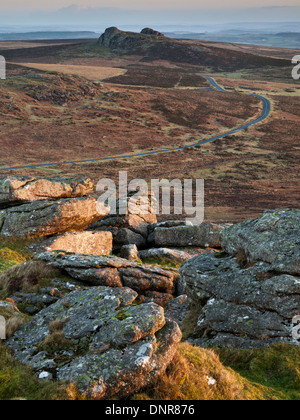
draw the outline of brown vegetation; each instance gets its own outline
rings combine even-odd
[[[92,81],[100,81],[100,80],[118,76],[124,73],[124,69],[115,68],[111,67],[106,67],[75,65],[48,64],[36,63],[22,63],[22,66],[29,67],[27,68],[42,70],[48,72],[57,72],[65,74],[74,75],[80,76]]]
[[[0,287],[1,293],[7,296],[20,291],[25,292],[34,289],[34,286],[38,284],[41,280],[57,275],[58,273],[57,271],[46,264],[40,261],[31,261],[29,262],[14,266],[0,275]]]
[[[215,351],[192,346],[187,343],[180,343],[178,351],[173,361],[165,374],[156,381],[152,386],[145,389],[143,393],[137,395],[133,399],[140,400],[248,400],[279,399],[279,394],[272,395],[269,389],[248,382],[229,368],[224,368]]]
[[[33,175],[88,175],[97,181],[104,176],[117,180],[118,170],[128,170],[130,178],[203,178],[206,182],[206,218],[215,221],[236,221],[259,215],[264,209],[278,207],[297,207],[299,198],[297,187],[299,176],[298,154],[299,98],[299,88],[291,79],[290,68],[257,67],[249,72],[237,60],[235,69],[220,72],[213,75],[220,84],[230,91],[225,94],[208,90],[210,86],[201,75],[208,75],[211,70],[194,64],[186,64],[153,57],[145,61],[142,55],[119,55],[97,47],[92,42],[84,42],[73,45],[44,46],[27,50],[27,62],[60,63],[90,66],[124,67],[127,71],[124,75],[110,79],[101,86],[90,86],[87,81],[73,76],[52,75],[52,80],[41,71],[9,64],[8,70],[13,79],[0,85],[1,103],[0,107],[2,160],[1,167],[43,163],[83,160],[157,150],[191,144],[240,125],[258,115],[261,108],[261,102],[245,94],[255,92],[266,96],[272,101],[272,114],[268,120],[243,132],[201,147],[172,153],[119,160],[112,165],[102,162],[37,168],[29,171]],[[17,62],[25,61],[20,49],[10,51],[8,55]],[[252,53],[260,55],[258,61],[264,59],[259,48],[243,46]],[[86,95],[81,86],[94,90],[94,95]],[[233,46],[235,53],[239,52],[239,46]],[[66,90],[71,91],[69,96],[64,95]],[[231,48],[220,44],[215,47]],[[39,86],[49,86],[45,89],[40,90]],[[199,46],[199,40],[191,43]],[[202,43],[211,49],[210,43]],[[23,173],[23,169],[11,173]],[[226,52],[217,50],[225,56]]]

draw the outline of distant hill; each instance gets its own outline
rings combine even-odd
[[[169,32],[164,34],[173,39],[194,39],[221,42],[237,43],[249,45],[249,44],[269,47],[290,48],[294,48],[299,49],[300,45],[300,32],[269,33],[261,32],[250,32],[238,30],[227,30],[227,31],[208,33],[193,33],[189,32],[187,33]]]
[[[192,65],[209,66],[215,68],[231,69],[242,68],[254,68],[268,66],[284,67],[290,64],[286,60],[269,57],[265,57],[245,52],[236,51],[202,44],[201,41],[171,39],[158,32],[148,28],[144,29],[139,33],[122,31],[115,27],[110,27],[103,33],[99,39],[98,44],[102,47],[108,48],[113,52],[120,54],[131,54],[142,55],[143,59],[139,62],[144,62],[163,59],[178,63],[178,62],[192,64]]]
[[[35,32],[13,33],[0,33],[0,41],[20,41],[24,40],[28,41],[35,40],[46,40],[69,39],[89,39],[98,38],[100,34],[90,31],[41,31],[39,32]]]

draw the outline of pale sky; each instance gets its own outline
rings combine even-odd
[[[165,0],[84,0],[54,0],[41,2],[41,0],[0,0],[0,11],[12,11],[53,10],[58,9],[72,5],[78,5],[86,7],[116,7],[124,9],[186,9],[227,8],[236,8],[240,9],[244,8],[276,6],[300,6],[300,0],[247,0],[243,2],[240,0],[189,0]]]
[[[146,26],[173,25],[177,26],[188,25],[212,25],[247,22],[294,22],[300,20],[300,0],[247,0],[243,2],[239,0],[43,0],[0,0],[0,32],[5,31],[4,27],[14,26],[25,27],[54,27],[64,28],[69,27],[73,30],[92,30],[100,32],[110,26],[127,26],[127,30],[131,30],[133,24],[136,30],[136,26]]]

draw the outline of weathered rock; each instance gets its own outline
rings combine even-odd
[[[174,292],[178,276],[177,272],[141,264],[134,263],[124,259],[112,256],[91,256],[87,255],[62,253],[53,251],[55,252],[42,253],[37,257],[44,261],[50,263],[53,267],[65,270],[71,277],[89,284],[114,287],[119,287],[124,286],[140,292],[148,290],[161,292],[170,294]]]
[[[94,268],[75,268],[69,267],[65,268],[68,274],[75,279],[77,279],[90,285],[95,285],[113,287],[121,287],[123,286],[120,274],[117,268],[109,267],[104,266],[98,269]]]
[[[148,250],[140,251],[139,254],[140,258],[143,260],[161,259],[167,262],[174,263],[182,263],[187,260],[191,258],[192,258],[192,256],[186,252],[173,249],[163,248],[153,248]]]
[[[75,178],[71,179],[63,178],[39,178],[23,176],[11,176],[0,178],[0,208],[5,208],[24,202],[47,199],[75,198],[82,197],[93,192],[94,188],[94,184],[89,178]]]
[[[84,291],[74,292],[42,311],[16,333],[7,343],[8,347],[13,350],[16,358],[31,367],[39,375],[49,373],[55,378],[77,384],[80,391],[95,399],[124,398],[150,383],[163,373],[175,354],[177,344],[181,338],[181,333],[176,323],[165,320],[163,309],[153,303],[131,306],[137,296],[136,292],[126,288],[115,289],[103,287],[95,287]],[[49,345],[53,334],[55,334],[55,345]],[[52,331],[53,322],[61,328],[56,327],[56,331]]]
[[[226,228],[221,234],[222,246],[225,251],[233,255],[242,250],[249,262],[263,261],[271,264],[273,270],[282,273],[286,273],[300,275],[300,210],[273,210],[264,212],[263,216],[257,219],[240,223]]]
[[[111,46],[112,40],[122,33],[118,28],[114,27],[109,27],[111,28],[107,28],[104,33],[103,33],[99,39],[98,43],[103,46],[107,48],[108,48]]]
[[[0,211],[0,234],[5,236],[30,237],[47,236],[70,231],[81,231],[87,228],[90,224],[107,215],[107,211],[102,214],[98,213],[96,199],[92,198],[75,198],[73,199],[62,199],[57,201],[41,200]]]
[[[156,228],[167,228],[183,226],[191,226],[193,225],[189,222],[177,220],[170,220],[162,222],[161,222],[150,225],[150,229],[153,230]]]
[[[166,293],[156,292],[150,291],[148,291],[139,297],[140,301],[144,302],[145,303],[153,302],[160,306],[165,307],[168,302],[173,299],[173,295]]]
[[[121,258],[123,258],[133,262],[140,262],[139,254],[138,253],[138,249],[136,245],[124,245],[121,249],[120,254]]]
[[[112,232],[114,239],[114,248],[119,249],[124,245],[134,244],[139,248],[144,248],[147,242],[149,225],[157,222],[156,211],[156,200],[151,194],[147,195],[136,196],[136,193],[129,193],[128,196],[119,199],[116,204],[116,214],[110,214],[106,217],[96,223],[91,225],[89,229],[96,230],[103,230]]]
[[[147,216],[142,217],[138,215],[131,215],[130,214],[123,216],[109,216],[100,221],[92,226],[92,228],[100,229],[113,228],[124,228],[132,230],[133,232],[142,236],[146,238],[148,234],[148,222],[146,221],[148,218]],[[150,221],[153,218],[149,216]]]
[[[36,291],[28,293],[16,292],[9,298],[18,305],[22,312],[30,315],[34,315],[64,297],[69,293],[81,290],[85,290],[89,287],[83,283],[81,283],[70,278],[70,281],[64,280],[58,278],[48,279],[48,286],[42,287],[38,285],[35,286]]]
[[[156,246],[161,247],[184,247],[191,246],[210,247],[215,248],[220,247],[220,233],[223,229],[223,226],[214,224],[204,223],[198,226],[178,226],[167,228],[159,227],[155,229],[155,242]]]
[[[117,233],[114,239],[115,249],[117,249],[123,246],[124,245],[128,245],[132,244],[137,246],[137,248],[144,248],[146,245],[146,240],[141,235],[130,230],[126,228],[122,228],[117,231]]]
[[[50,305],[54,303],[58,300],[58,297],[52,296],[50,291],[42,294],[36,293],[24,293],[18,292],[14,294],[16,295],[11,296],[15,303],[22,306],[22,310],[26,313],[32,315],[38,313],[41,309]]]
[[[181,295],[172,300],[171,300],[166,304],[165,309],[165,318],[175,322],[181,327],[183,321],[189,312],[189,300],[187,295]]]
[[[65,233],[64,235],[56,237],[50,240],[46,247],[48,251],[59,250],[69,252],[85,254],[92,255],[108,255],[112,252],[113,244],[113,237],[111,232],[96,232],[87,231],[83,232],[77,232]]]
[[[149,247],[154,246],[155,246],[155,229],[158,228],[166,228],[182,226],[193,225],[189,222],[176,220],[169,220],[171,221],[166,221],[157,223],[153,223],[149,224],[148,229],[148,235],[147,242],[149,246]]]
[[[264,263],[258,263],[248,268],[241,268],[233,258],[229,257],[219,258],[213,255],[202,255],[185,262],[180,268],[180,278],[178,288],[180,293],[185,293],[196,303],[203,307],[199,319],[196,335],[200,338],[197,342],[201,345],[219,345],[227,347],[237,343],[242,347],[251,347],[254,342],[262,346],[278,341],[293,342],[292,335],[292,319],[300,310],[300,277],[276,274],[273,270],[271,265]],[[231,338],[235,336],[235,341]]]
[[[11,310],[14,310],[15,309],[13,304],[11,302],[5,301],[0,300],[0,308]]]
[[[197,326],[197,330],[205,334],[205,337],[213,332],[212,343],[220,340],[220,334],[233,335],[243,339],[242,347],[248,348],[249,344],[247,343],[248,339],[256,342],[258,346],[268,345],[275,342],[284,341],[291,342],[291,334],[290,325],[292,318],[288,320],[284,320],[277,312],[263,311],[256,309],[246,305],[238,305],[234,303],[218,300],[219,301],[210,300],[204,308],[198,320]]]
[[[119,50],[132,47],[131,46],[137,47],[141,47],[150,40],[167,39],[164,35],[158,32],[148,28],[145,28],[140,34],[131,32],[126,32],[122,31],[115,27],[110,28],[106,29],[99,39],[98,43],[102,46],[115,50]]]
[[[153,36],[159,38],[166,38],[165,35],[164,36],[161,32],[151,29],[153,28],[145,28],[141,31],[141,35],[142,34]]]
[[[42,380],[51,380],[53,379],[53,375],[51,373],[44,371],[43,373],[42,371],[39,375],[39,379]]]

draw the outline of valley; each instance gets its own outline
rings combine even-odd
[[[14,48],[2,49],[6,42],[0,42],[0,54],[4,54],[8,61],[8,79],[0,84],[1,101],[0,116],[2,120],[0,169],[44,165],[25,169],[31,175],[87,175],[96,180],[104,176],[116,179],[119,170],[127,170],[132,178],[142,177],[149,181],[151,177],[184,178],[204,178],[206,182],[206,218],[212,221],[236,221],[261,214],[262,209],[273,208],[275,203],[281,207],[295,207],[299,199],[298,181],[299,177],[299,144],[298,140],[300,87],[291,77],[291,66],[283,49],[244,47],[242,53],[238,45],[205,43],[198,41],[172,41],[150,33],[148,44],[141,49],[140,41],[128,50],[101,46],[94,40],[57,41],[23,47],[22,42],[16,42]],[[251,94],[264,96],[271,104],[270,115],[263,121],[244,130],[209,143],[190,148],[185,148],[236,129],[258,117],[262,111],[262,102]],[[219,56],[213,67],[203,57],[203,50]],[[209,75],[227,92],[219,92],[207,79]],[[6,174],[20,174],[24,169],[8,170]],[[187,54],[188,49],[198,47],[194,57]],[[164,44],[169,45],[173,55],[164,53]],[[111,157],[118,157],[111,166],[106,164]],[[120,31],[118,44],[127,34]]]

